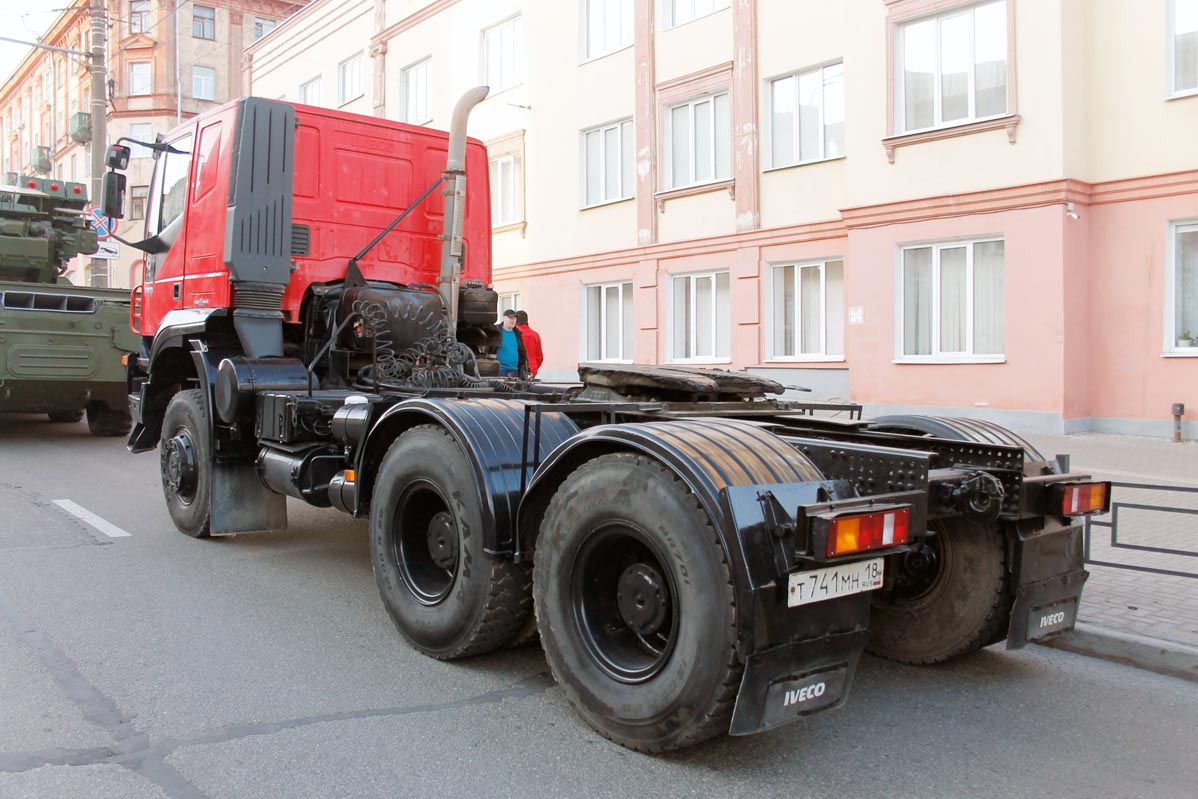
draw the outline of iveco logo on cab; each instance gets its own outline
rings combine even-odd
[[[1063,622],[1065,619],[1065,614],[1063,611],[1041,617],[1040,622],[1040,628],[1048,627]]]
[[[814,685],[787,691],[784,700],[784,707],[802,702],[822,696],[826,690],[826,685],[823,681]]]

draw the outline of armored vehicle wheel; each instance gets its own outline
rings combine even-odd
[[[538,624],[548,663],[571,704],[602,735],[633,750],[652,752],[681,748],[727,731],[743,669],[736,655],[736,602],[726,555],[707,514],[685,484],[658,462],[629,452],[600,456],[574,471],[556,491],[543,518],[534,566],[534,594]]]
[[[955,519],[931,524],[935,534],[925,545],[902,556],[902,567],[892,591],[874,591],[870,623],[871,631],[867,650],[886,659],[912,664],[933,664],[966,654],[1000,640],[1007,630],[1012,605],[1003,536],[995,523]]]
[[[47,416],[50,422],[55,423],[77,423],[83,419],[84,414],[84,410],[72,410],[68,411],[56,411],[48,412]]]
[[[212,467],[208,426],[208,411],[203,391],[193,389],[179,392],[172,397],[164,415],[160,443],[160,468],[164,495],[169,513],[176,527],[188,536],[205,539],[210,533],[210,500],[212,484]]]
[[[90,433],[95,436],[121,436],[129,434],[132,424],[131,416],[128,411],[123,409],[114,409],[100,402],[91,402],[87,409],[87,420]]]
[[[404,637],[425,654],[447,660],[491,651],[510,641],[524,624],[532,608],[529,567],[489,557],[484,550],[479,492],[467,457],[447,432],[433,424],[409,429],[392,444],[382,461],[371,506],[371,547],[374,573],[385,607]]]

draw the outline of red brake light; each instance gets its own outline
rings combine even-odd
[[[72,188],[72,192],[75,194],[81,194],[82,190],[80,186],[76,186]]]
[[[50,186],[50,190],[53,191],[57,191],[59,188],[59,184],[55,183],[51,183]]]
[[[908,541],[910,508],[900,508],[883,511],[836,516],[829,524],[826,549],[826,556],[832,557],[903,544]]]
[[[27,187],[33,189],[35,189],[37,185],[35,181],[30,179],[27,183]]]
[[[1085,514],[1104,511],[1107,507],[1107,499],[1108,483],[1103,482],[1067,485],[1063,487],[1061,509],[1062,515],[1068,516]]]

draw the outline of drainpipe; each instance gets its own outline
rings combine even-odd
[[[455,105],[451,123],[447,163],[443,176],[445,187],[442,192],[446,199],[444,203],[444,228],[441,237],[442,243],[441,262],[438,280],[439,293],[447,310],[448,331],[450,336],[456,336],[458,309],[458,288],[462,257],[464,210],[466,186],[465,153],[467,121],[471,110],[487,96],[490,87],[480,86],[467,91]]]
[[[175,5],[173,25],[174,39],[174,65],[176,89],[176,127],[181,123],[181,86],[180,69],[179,38],[179,0],[175,0]]]

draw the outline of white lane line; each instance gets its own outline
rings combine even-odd
[[[57,505],[69,513],[84,521],[109,537],[128,537],[132,535],[72,501],[67,499],[52,500]]]

